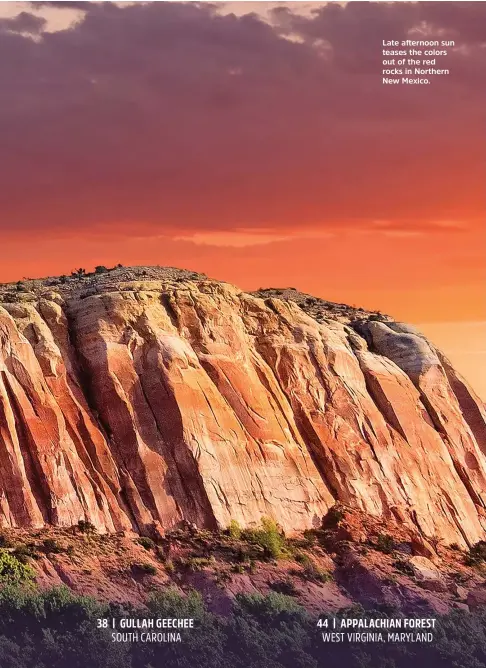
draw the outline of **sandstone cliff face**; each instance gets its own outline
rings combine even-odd
[[[244,525],[258,522],[263,515],[274,517],[287,532],[316,526],[336,500],[376,516],[393,517],[429,536],[439,536],[447,542],[474,543],[486,535],[486,418],[484,407],[439,351],[411,328],[396,322],[363,319],[356,324],[325,318],[319,323],[291,301],[254,297],[229,285],[207,280],[185,280],[179,283],[152,281],[117,284],[83,294],[65,295],[48,291],[31,302],[0,305],[0,523],[5,526],[71,525],[84,518],[103,530],[168,528],[184,519],[210,529],[226,525],[234,518]]]

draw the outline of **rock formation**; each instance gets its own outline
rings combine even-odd
[[[466,546],[486,537],[486,415],[484,406],[438,350],[413,328],[364,311],[322,310],[317,318],[315,299],[308,313],[290,298],[245,293],[232,286],[197,276],[124,281],[113,276],[66,289],[62,285],[37,287],[28,299],[4,299],[0,307],[0,525],[16,527],[69,526],[84,518],[103,531],[128,530],[143,532],[175,526],[181,519],[209,529],[228,525],[232,518],[246,526],[270,515],[288,532],[319,526],[325,513],[338,501],[373,515],[394,518],[427,536]]]

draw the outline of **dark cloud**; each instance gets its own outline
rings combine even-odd
[[[89,11],[93,7],[94,3],[85,1],[54,0],[34,0],[29,4],[33,7],[37,9],[41,6],[52,7],[58,9],[69,9],[73,10]]]
[[[244,16],[220,15],[215,7],[204,3],[152,3],[121,7],[111,3],[82,3],[87,9],[84,19],[68,30],[45,34],[37,43],[11,31],[0,33],[0,85],[3,101],[0,110],[0,225],[5,229],[105,226],[144,233],[243,228],[264,229],[303,226],[367,226],[374,220],[396,221],[394,225],[425,227],[437,220],[477,218],[484,197],[484,118],[486,106],[486,3],[333,3],[320,7],[309,19],[280,8],[274,12],[271,26],[252,13]],[[405,38],[417,26],[452,37],[463,48],[447,57],[451,76],[435,79],[430,86],[389,87],[381,85],[381,40]],[[28,24],[30,13],[8,20]]]
[[[23,33],[35,35],[40,33],[44,29],[47,22],[45,18],[25,12],[21,12],[17,16],[9,18],[4,18],[0,19],[0,31],[9,31],[17,33]]]

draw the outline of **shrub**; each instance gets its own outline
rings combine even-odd
[[[414,576],[414,571],[410,564],[406,561],[401,559],[397,559],[393,564],[394,568],[398,570],[406,575],[410,576]]]
[[[453,581],[458,584],[466,586],[470,579],[469,574],[464,573],[464,572],[457,571],[455,572],[449,573],[450,576]]]
[[[164,567],[167,573],[170,574],[174,573],[175,569],[175,567],[173,562],[171,559],[167,559],[164,564]]]
[[[185,567],[192,572],[196,572],[201,570],[205,567],[213,563],[215,559],[204,557],[189,557],[185,563]]]
[[[77,527],[80,532],[88,535],[92,535],[98,532],[96,528],[90,521],[82,519],[78,521]]]
[[[336,528],[344,518],[345,514],[342,510],[335,506],[333,506],[328,512],[324,518],[323,523],[324,528]]]
[[[250,560],[250,554],[246,548],[240,547],[234,554],[234,558],[237,562],[241,563],[246,562]]]
[[[102,265],[100,265],[95,267],[95,274],[99,274],[106,273],[109,271],[107,267]]]
[[[151,564],[143,562],[141,563],[136,563],[132,564],[131,569],[135,573],[146,575],[157,575],[157,568]]]
[[[296,569],[292,571],[293,574],[306,580],[323,583],[333,580],[332,574],[318,567],[314,562],[307,554],[299,552],[295,556],[295,560],[303,566],[302,572]]]
[[[205,612],[202,596],[197,592],[192,590],[186,595],[181,594],[179,591],[173,588],[169,588],[152,593],[147,602],[147,606],[151,613],[159,617],[175,617],[200,619],[204,616]]]
[[[242,574],[246,572],[247,568],[244,563],[236,563],[231,566],[231,571],[235,573]]]
[[[228,535],[232,538],[235,539],[240,539],[242,534],[242,532],[241,528],[239,524],[236,520],[231,520],[227,530]]]
[[[37,546],[33,543],[18,545],[13,552],[13,556],[21,562],[21,563],[26,564],[28,563],[29,559],[38,559],[39,555],[37,550]]]
[[[50,553],[58,554],[62,552],[62,547],[58,544],[56,540],[52,538],[46,538],[43,542],[42,550],[47,554],[52,554]]]
[[[305,567],[306,566],[313,565],[312,561],[308,555],[302,552],[297,552],[295,555],[295,561]]]
[[[302,546],[309,548],[313,547],[317,542],[318,538],[315,531],[307,529],[303,533],[303,537],[301,541]]]
[[[278,527],[275,521],[267,517],[262,517],[261,522],[261,528],[255,529],[247,529],[242,532],[242,537],[249,542],[258,545],[263,548],[264,554],[266,558],[271,558],[276,559],[281,558],[284,554],[286,546],[285,537]]]
[[[269,582],[269,587],[274,591],[281,594],[288,596],[297,596],[298,592],[294,584],[289,578],[271,582]]]
[[[155,544],[153,540],[151,538],[144,536],[141,537],[137,539],[137,543],[139,544],[147,550],[151,550],[155,548]]]
[[[471,547],[468,553],[465,558],[465,564],[475,566],[480,565],[486,561],[486,541],[481,540]]]
[[[3,584],[14,584],[27,583],[33,581],[35,578],[35,571],[27,564],[22,563],[18,558],[4,550],[0,550],[0,582]]]
[[[394,539],[390,535],[386,534],[379,534],[376,541],[375,546],[374,544],[375,549],[385,554],[390,554],[394,551],[396,546]]]
[[[308,580],[321,583],[325,583],[333,580],[332,574],[326,571],[312,563],[306,566],[303,571],[304,577]]]
[[[0,548],[9,548],[13,547],[13,543],[12,542],[8,537],[3,534],[0,534]]]
[[[272,592],[265,596],[261,594],[236,594],[236,600],[238,607],[250,613],[262,622],[267,618],[271,617],[279,616],[286,613],[303,612],[303,609],[296,603],[292,597],[276,592]]]

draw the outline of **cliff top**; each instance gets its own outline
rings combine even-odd
[[[379,311],[370,311],[363,308],[330,301],[302,292],[293,287],[286,288],[263,288],[250,293],[264,299],[275,298],[294,302],[304,311],[319,322],[328,319],[338,320],[342,322],[347,322],[359,320],[391,320],[393,319]]]
[[[99,265],[93,273],[81,268],[73,271],[70,275],[52,276],[41,278],[31,278],[25,277],[20,281],[0,284],[0,303],[11,303],[36,301],[40,296],[50,292],[56,292],[69,299],[75,299],[90,293],[101,293],[120,289],[128,283],[157,281],[166,283],[168,291],[179,287],[181,283],[211,280],[206,274],[173,267],[157,266],[127,266],[118,265],[111,268]],[[319,322],[329,318],[343,322],[374,319],[379,320],[391,320],[379,311],[370,311],[363,308],[330,301],[300,291],[292,286],[286,288],[263,288],[249,293],[263,299],[274,298],[294,302],[304,311]]]
[[[37,296],[47,290],[59,292],[64,295],[70,296],[92,287],[98,288],[102,291],[110,289],[115,285],[135,281],[163,281],[176,283],[185,280],[204,280],[209,278],[204,274],[173,267],[153,266],[140,266],[126,267],[121,264],[113,267],[98,266],[95,271],[89,272],[82,268],[72,271],[70,275],[51,276],[42,278],[34,278],[24,277],[20,281],[0,284],[0,298],[5,301],[5,295],[17,292],[32,293]]]

